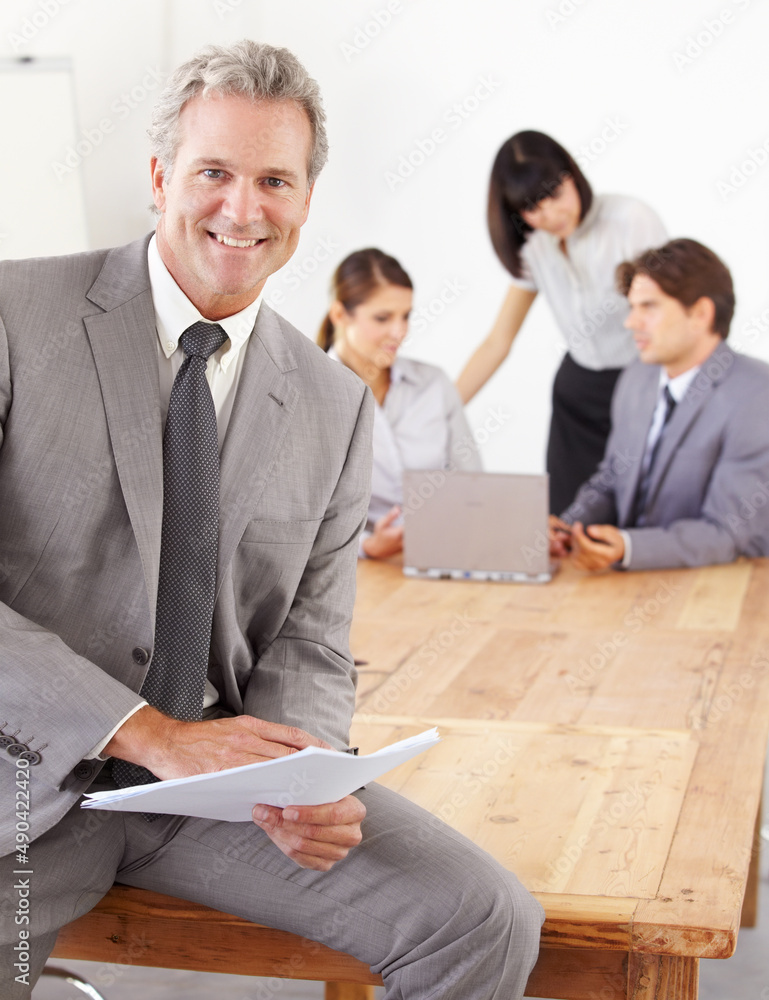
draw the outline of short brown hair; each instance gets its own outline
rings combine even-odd
[[[686,308],[691,308],[702,296],[711,299],[715,308],[713,330],[726,340],[735,307],[735,297],[731,275],[727,267],[715,253],[697,241],[685,238],[670,241],[660,248],[647,250],[632,261],[623,262],[616,268],[616,282],[618,290],[622,295],[627,296],[634,278],[639,274],[647,276],[657,284],[664,293],[676,299]]]

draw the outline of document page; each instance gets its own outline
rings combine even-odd
[[[337,801],[432,746],[440,740],[437,727],[364,756],[356,756],[338,751],[312,747],[287,756],[221,771],[118,789],[89,793],[81,804],[83,809],[104,809],[182,815],[241,822],[251,821],[251,808],[258,803],[284,808],[290,805],[317,805]]]

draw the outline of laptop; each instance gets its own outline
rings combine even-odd
[[[548,475],[538,475],[432,470],[406,470],[403,477],[404,555],[404,574],[429,579],[447,578],[507,582],[542,583],[551,580],[554,568],[550,562],[548,530],[549,493]]]

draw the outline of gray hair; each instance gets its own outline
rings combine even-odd
[[[179,117],[188,100],[201,95],[205,98],[213,94],[238,94],[257,100],[292,100],[299,104],[308,116],[313,138],[308,170],[309,184],[313,183],[327,160],[328,142],[325,127],[326,118],[318,85],[290,50],[244,39],[228,47],[213,45],[206,46],[171,74],[153,110],[152,124],[148,131],[154,156],[165,165],[167,177],[171,173],[179,144]]]

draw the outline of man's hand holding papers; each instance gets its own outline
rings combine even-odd
[[[182,777],[170,777],[153,784],[89,793],[82,808],[99,808],[198,816],[235,821],[252,821],[260,826],[281,851],[302,867],[327,871],[363,838],[360,827],[366,808],[351,792],[438,742],[439,738],[435,728],[360,758],[341,753],[300,730],[246,717],[198,723],[174,723],[183,730],[217,726],[219,722],[231,724],[226,727],[230,754],[248,758],[239,765],[222,766],[215,750],[202,758],[220,765],[205,773],[191,769],[191,747],[207,751],[210,729],[202,737],[191,732],[192,740],[174,748],[175,768],[188,757],[190,765]],[[233,723],[242,723],[242,735],[233,733]],[[147,751],[138,762],[149,766]],[[157,769],[167,774],[167,765]]]
[[[346,857],[350,849],[358,845],[362,839],[361,824],[366,814],[366,807],[351,794],[337,802],[318,806],[290,806],[284,809],[263,805],[256,805],[252,811],[254,822],[263,830],[285,855],[297,863],[300,867],[323,871],[328,871],[338,861]]]
[[[330,745],[300,729],[258,719],[248,715],[197,722],[181,721],[170,717],[147,704],[124,722],[106,746],[104,753],[144,766],[162,780],[172,779],[215,772],[288,755],[311,746],[331,749]]]

